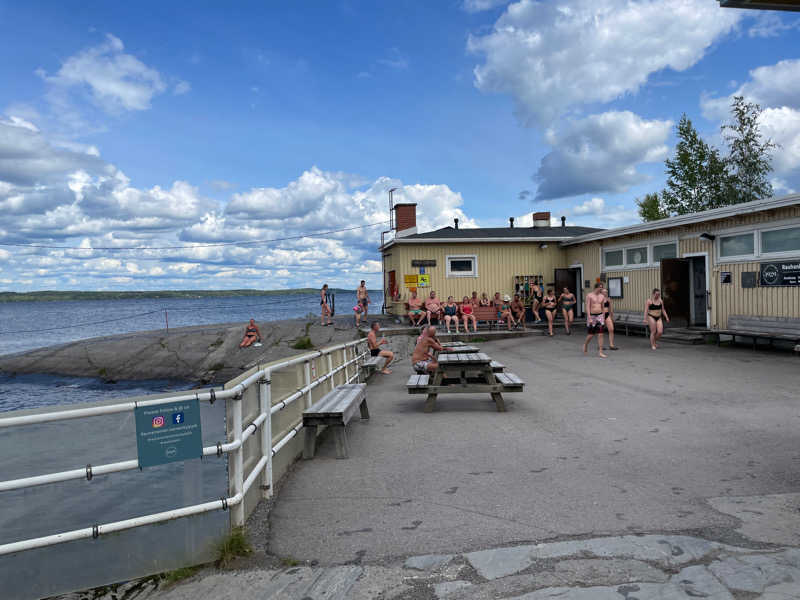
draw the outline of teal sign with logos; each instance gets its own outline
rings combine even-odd
[[[189,400],[135,408],[136,433],[139,467],[147,467],[202,457],[203,450],[199,400]]]

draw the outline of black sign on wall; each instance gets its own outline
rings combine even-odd
[[[436,267],[436,260],[418,259],[413,259],[411,262],[412,267]]]
[[[729,271],[722,271],[720,274],[720,283],[724,284],[728,284],[732,283],[732,273]]]
[[[787,286],[800,286],[800,261],[774,261],[776,262],[760,263],[760,285],[764,287]]]
[[[744,289],[751,288],[755,288],[757,283],[757,272],[741,272],[741,287]]]

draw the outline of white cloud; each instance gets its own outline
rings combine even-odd
[[[468,50],[484,56],[484,62],[474,68],[475,84],[481,91],[507,93],[514,97],[518,116],[524,123],[546,125],[575,106],[590,102],[609,102],[626,94],[636,92],[652,74],[666,68],[682,72],[699,61],[713,42],[731,30],[740,17],[740,11],[720,10],[717,3],[706,0],[573,0],[553,3],[522,0],[507,7],[490,34],[469,37]]]
[[[774,12],[764,11],[757,14],[754,18],[754,23],[749,27],[747,32],[749,37],[760,37],[764,38],[777,37],[786,31],[793,29],[800,29],[800,19],[791,19],[784,15],[780,16]]]
[[[37,70],[38,74],[51,85],[56,95],[72,90],[88,91],[93,101],[100,107],[109,112],[115,113],[124,110],[144,110],[149,108],[153,97],[164,92],[167,87],[160,73],[155,69],[146,65],[133,55],[125,53],[123,41],[108,33],[104,42],[96,46],[87,48],[66,59],[55,74],[49,75],[42,69]],[[55,98],[58,104],[63,103],[64,98]]]
[[[604,199],[599,197],[594,197],[572,208],[572,214],[577,216],[590,214],[591,215],[602,215],[606,208]]]
[[[181,80],[174,86],[173,91],[173,95],[182,95],[187,93],[192,90],[191,85],[188,81]]]
[[[772,65],[758,67],[749,72],[749,79],[730,95],[722,97],[713,97],[706,94],[701,100],[701,105],[705,118],[723,120],[728,117],[730,105],[734,96],[743,96],[746,100],[757,103],[763,107],[777,107],[784,106],[800,109],[800,59],[787,59]]]
[[[612,111],[570,122],[560,129],[549,129],[544,137],[553,150],[543,157],[535,178],[539,183],[536,199],[541,200],[608,191],[623,192],[633,185],[645,181],[647,177],[636,169],[638,164],[662,161],[668,153],[666,142],[672,122],[656,120],[647,121],[628,111]]]
[[[464,0],[462,7],[466,11],[472,13],[480,12],[492,9],[496,7],[501,6],[508,3],[509,0]]]
[[[395,70],[404,70],[408,68],[409,64],[408,58],[404,56],[397,47],[392,47],[389,52],[389,56],[377,60],[377,63]]]
[[[800,110],[784,106],[779,108],[769,108],[764,110],[759,118],[762,132],[766,138],[770,138],[780,146],[773,151],[773,166],[776,173],[783,174],[793,173],[797,176],[800,169]]]
[[[622,204],[609,205],[602,197],[594,197],[572,206],[562,206],[558,209],[558,213],[551,215],[551,227],[561,227],[561,215],[566,216],[566,226],[581,226],[603,228],[616,227],[641,222],[636,209],[627,208]],[[533,225],[532,213],[530,212],[515,218],[515,225],[523,227],[529,227]]]

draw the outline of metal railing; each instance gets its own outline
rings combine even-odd
[[[101,535],[217,510],[231,510],[231,526],[243,526],[245,520],[244,497],[260,477],[262,497],[270,498],[273,488],[273,458],[302,428],[302,419],[289,428],[273,447],[272,416],[305,396],[307,407],[311,405],[311,391],[327,381],[331,390],[335,387],[335,376],[344,370],[342,381],[349,383],[359,378],[359,361],[367,355],[367,351],[359,352],[357,348],[364,340],[356,340],[282,361],[260,368],[229,389],[203,391],[147,400],[127,401],[101,406],[71,409],[18,416],[0,417],[0,429],[135,411],[139,407],[193,400],[213,402],[219,399],[231,400],[231,424],[232,440],[203,448],[203,456],[228,454],[231,494],[220,499],[70,531],[0,545],[0,556],[81,539],[96,538]],[[0,481],[0,492],[28,488],[77,479],[91,480],[93,476],[139,469],[138,458],[119,462],[96,465],[4,481]],[[272,374],[295,365],[304,365],[304,385],[273,405],[272,397]],[[243,428],[242,397],[257,383],[258,387],[258,415]],[[242,450],[245,442],[258,432],[260,434],[259,457],[246,476]],[[311,378],[311,363],[323,357],[327,358],[327,372]],[[342,352],[342,364],[334,368],[332,359],[335,352]],[[350,365],[356,365],[351,374]]]

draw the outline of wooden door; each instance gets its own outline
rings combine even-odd
[[[691,294],[690,263],[688,259],[671,258],[661,260],[661,291],[665,307],[673,324],[686,327],[690,322],[691,316]]]

